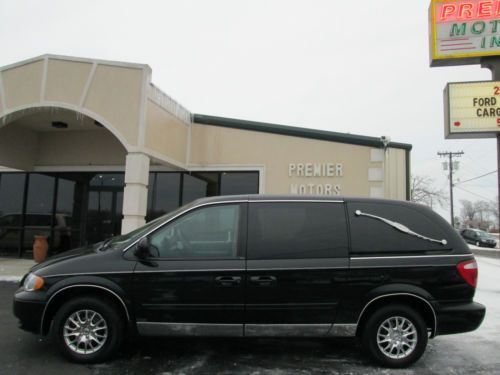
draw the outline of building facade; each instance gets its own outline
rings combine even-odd
[[[151,68],[145,65],[50,55],[45,55],[0,68],[0,208],[0,255],[29,256],[34,234],[48,235],[53,253],[100,240],[110,236],[128,232],[150,220],[196,198],[213,195],[257,193],[372,196],[405,200],[409,198],[409,166],[411,145],[386,141],[385,139],[194,114],[180,105],[151,82]]]

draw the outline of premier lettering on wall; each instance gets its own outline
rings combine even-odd
[[[339,195],[341,192],[341,185],[337,182],[339,178],[343,177],[343,164],[339,163],[290,163],[288,167],[288,175],[293,181],[290,185],[290,194],[309,195]]]
[[[430,46],[431,66],[478,64],[480,57],[500,55],[500,0],[432,0],[429,10],[431,41]]]
[[[445,106],[445,138],[478,138],[495,137],[500,130],[500,82],[496,81],[449,83],[446,87],[444,92]]]

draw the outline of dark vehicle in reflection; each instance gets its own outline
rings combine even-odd
[[[23,329],[45,335],[51,332],[62,353],[71,360],[84,363],[104,361],[115,353],[126,335],[167,336],[288,337],[358,337],[366,351],[378,362],[388,367],[404,367],[416,361],[425,351],[428,339],[440,335],[471,331],[481,325],[485,312],[485,307],[473,301],[477,279],[477,265],[467,245],[445,220],[428,208],[406,202],[357,198],[343,198],[245,195],[201,199],[159,218],[132,232],[94,245],[60,254],[32,268],[24,278],[14,297],[14,311]]]
[[[497,241],[488,233],[481,230],[468,228],[469,229],[464,229],[460,231],[460,234],[464,239],[467,243],[482,247],[488,247],[492,248],[496,247]]]

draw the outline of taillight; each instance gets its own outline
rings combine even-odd
[[[457,269],[461,277],[471,286],[475,288],[476,288],[477,284],[478,272],[478,268],[477,264],[475,260],[467,260],[457,264]]]

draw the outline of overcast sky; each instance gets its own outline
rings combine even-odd
[[[437,187],[447,188],[447,181],[437,151],[465,151],[457,177],[463,181],[496,170],[496,139],[451,141],[444,139],[443,106],[443,89],[447,82],[490,80],[491,73],[477,65],[461,67],[429,68],[428,1],[377,0],[347,1],[289,0],[167,1],[45,0],[0,0],[0,66],[47,53],[150,64],[153,71],[153,82],[192,112],[372,136],[388,135],[394,141],[412,143],[412,173],[434,177]],[[456,190],[457,212],[460,199],[493,199],[497,196],[496,173],[459,186]]]

